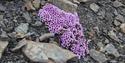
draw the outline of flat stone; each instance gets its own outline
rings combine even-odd
[[[93,49],[91,49],[89,55],[90,53],[90,55],[92,58],[100,63],[102,63],[106,61],[107,59],[104,54],[100,52]]]
[[[23,17],[28,21],[26,22],[31,22],[31,18],[28,12],[24,13],[23,12]]]
[[[109,37],[118,42],[120,41],[116,35],[113,30],[112,30],[108,32]]]
[[[23,47],[21,46],[25,44],[25,48],[24,46],[22,50],[26,56],[31,60],[35,62],[49,62],[49,58],[50,58],[57,63],[64,63],[68,60],[74,57],[76,57],[76,55],[69,51],[60,47],[55,44],[49,43],[43,43],[35,42],[28,40],[23,39],[23,40],[20,41],[16,48],[19,49],[17,48]]]
[[[0,21],[3,20],[3,15],[0,15]]]
[[[7,46],[8,45],[8,41],[0,41],[0,59],[2,56],[2,54],[4,50]]]
[[[0,5],[0,11],[5,11],[6,7],[1,4]]]
[[[91,5],[90,3],[90,8],[95,12],[97,12],[99,9],[100,8],[97,4],[93,3]]]
[[[122,22],[124,22],[125,21],[123,16],[119,14],[120,15],[118,15],[115,17],[117,21],[118,20]]]
[[[32,1],[29,1],[27,0],[24,7],[27,9],[25,10],[31,11],[32,10],[36,10],[33,6],[31,2]]]
[[[29,24],[27,23],[21,23],[17,28],[16,26],[15,31],[22,34],[26,34],[27,33]]]
[[[32,3],[33,5],[37,10],[40,6],[40,2],[41,4],[40,0],[33,0]]]
[[[119,26],[121,23],[119,21],[115,20],[114,19],[114,24],[115,26]]]
[[[121,55],[119,53],[113,44],[109,44],[107,45],[106,45],[103,51],[106,51],[107,53],[112,54],[116,57],[119,57]]]
[[[67,11],[68,12],[72,12],[73,13],[77,11],[77,6],[78,8],[77,4],[72,3],[71,1],[65,0],[47,0],[52,3],[61,9]]]
[[[121,31],[124,33],[125,33],[125,23],[122,23],[120,26]]]
[[[113,2],[113,6],[115,7],[119,7],[124,5],[120,2],[116,0],[116,1]]]

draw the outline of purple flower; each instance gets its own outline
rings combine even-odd
[[[50,32],[53,33],[58,34],[62,34],[59,36],[60,40],[61,46],[72,51],[73,52],[77,55],[78,55],[79,58],[83,57],[87,54],[85,53],[88,53],[88,44],[85,38],[83,33],[83,29],[80,23],[79,22],[79,18],[76,12],[75,14],[74,14],[66,12],[51,4],[47,3],[43,8],[39,10],[39,12],[38,16],[40,16],[40,17],[45,24],[46,25],[47,25]]]

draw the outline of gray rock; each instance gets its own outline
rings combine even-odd
[[[102,63],[106,61],[107,59],[104,54],[100,52],[93,49],[91,49],[89,55],[90,53],[90,55],[92,58],[100,63]]]
[[[97,45],[100,49],[101,50],[102,50],[104,46],[102,42],[98,42],[100,43],[97,43]]]
[[[80,2],[86,2],[90,0],[88,0],[77,0]]]
[[[90,8],[95,12],[97,12],[99,9],[100,8],[97,4],[93,3],[91,5],[90,3]]]
[[[1,4],[0,5],[0,11],[5,11],[6,7]]]
[[[26,34],[28,30],[28,25],[30,24],[26,23],[22,23],[17,27],[16,26],[15,31],[22,34]]]
[[[112,54],[116,57],[119,57],[121,55],[119,53],[113,44],[108,44],[108,46],[107,44],[103,50],[104,51],[105,51],[110,54]]]
[[[74,57],[76,57],[76,55],[69,51],[59,47],[59,46],[56,45],[51,43],[43,43],[35,42],[28,40],[23,39],[23,41],[22,39],[19,43],[13,50],[15,50],[21,48],[24,44],[25,46],[25,48],[24,46],[22,50],[26,56],[31,60],[35,62],[48,62],[49,58],[50,58],[56,62],[57,63],[64,63],[68,60]]]
[[[33,0],[32,3],[33,5],[37,10],[40,6],[40,2],[41,4],[40,0]]]
[[[31,22],[31,18],[28,12],[24,13],[23,12],[23,17],[29,22]]]
[[[125,23],[122,23],[120,26],[121,31],[124,33],[125,33]]]
[[[0,21],[3,20],[3,15],[0,15]]]
[[[123,22],[125,21],[123,16],[119,14],[119,15],[114,18],[118,20],[120,21]]]
[[[0,41],[0,59],[4,50],[7,46],[8,45],[8,41]]]
[[[118,42],[120,41],[116,35],[113,30],[112,30],[108,32],[109,37]]]
[[[121,23],[119,21],[115,20],[114,19],[114,24],[115,26],[119,26]]]
[[[0,40],[8,40],[9,39],[6,32],[1,29],[2,32],[0,36]]]
[[[68,0],[47,0],[52,3],[58,7],[68,12],[72,12],[73,13],[77,11],[77,6],[78,8],[77,4],[75,4]]]
[[[115,7],[119,7],[124,5],[120,2],[116,0],[116,1],[113,2],[113,6]]]

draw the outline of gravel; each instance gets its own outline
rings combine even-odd
[[[105,63],[125,63],[125,41],[124,26],[122,26],[120,25],[125,23],[125,1],[123,0],[78,0],[78,2],[82,2],[77,4],[70,2],[71,0],[67,0],[71,3],[69,6],[71,7],[67,9],[68,6],[65,7],[65,5],[61,6],[60,4],[60,7],[63,7],[65,10],[70,11],[76,11],[76,8],[78,8],[77,11],[80,18],[80,22],[84,28],[84,32],[85,36],[89,43],[89,52],[90,52],[85,58],[79,59],[73,58],[66,62],[71,63],[100,63],[98,62]],[[18,34],[15,32],[23,33],[27,36],[25,37],[30,40],[37,41],[35,40],[41,36],[41,34],[48,33],[48,30],[44,24],[45,23],[41,23],[39,18],[37,15],[38,9],[37,4],[34,8],[35,2],[33,6],[32,2],[28,3],[24,3],[28,1],[18,0],[1,0],[0,3],[0,39],[1,41],[4,37],[4,41],[8,41],[9,44],[8,45],[4,50],[0,59],[0,63],[37,63],[30,60],[25,56],[21,50],[20,50],[13,52],[10,50],[13,48],[17,45],[20,40],[22,40],[22,37],[20,38],[17,37]],[[41,8],[46,2],[46,0],[44,1],[41,1]],[[72,6],[72,5],[77,5],[73,7]],[[65,4],[68,5],[66,2]],[[57,5],[59,5],[58,2]],[[104,49],[105,51],[105,52],[103,51]],[[88,2],[83,2],[86,1]]]

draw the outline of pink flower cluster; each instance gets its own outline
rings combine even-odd
[[[77,14],[78,13],[74,14],[66,12],[51,4],[47,3],[44,7],[43,5],[43,8],[39,10],[38,16],[41,18],[42,22],[43,22],[47,25],[49,30],[51,33],[60,34],[59,39],[60,37],[61,46],[72,51],[73,52],[77,55],[78,55],[79,58],[84,57],[87,52],[88,54],[88,45],[83,33],[83,29],[80,23],[79,22],[79,18]]]

